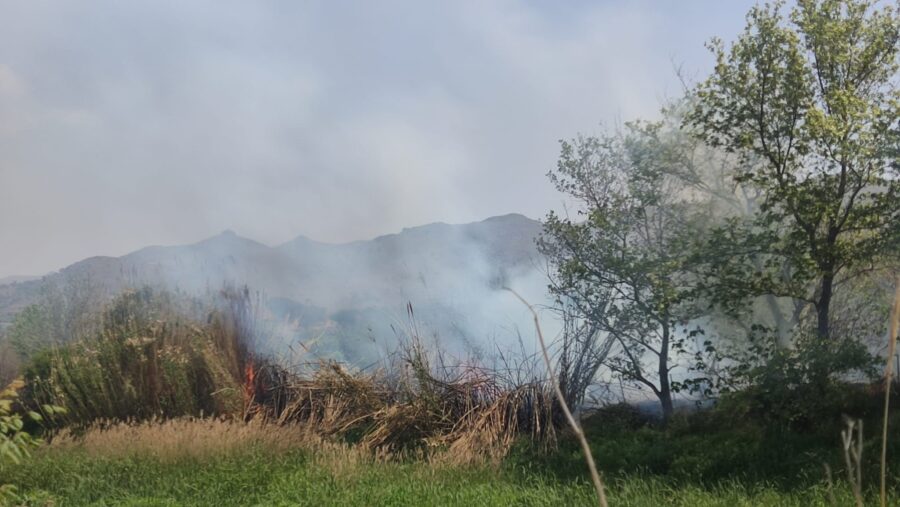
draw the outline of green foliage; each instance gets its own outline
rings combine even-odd
[[[731,419],[731,423],[753,421],[769,427],[785,427],[796,430],[810,430],[816,427],[834,428],[842,414],[860,417],[875,409],[874,404],[859,403],[867,400],[866,389],[875,376],[875,365],[881,362],[871,355],[859,341],[848,339],[820,340],[810,335],[803,336],[790,348],[779,347],[772,336],[765,334],[752,342],[749,348],[730,357],[721,356],[716,360],[722,367],[711,380],[723,394],[717,411]],[[858,384],[848,383],[854,379]]]
[[[13,462],[19,464],[21,460],[29,455],[29,448],[37,446],[40,442],[24,430],[24,424],[23,415],[13,411],[13,404],[17,397],[17,388],[21,388],[21,383],[17,383],[4,390],[0,395],[0,460]],[[25,416],[37,422],[42,419],[40,415],[34,412],[28,412]]]
[[[598,408],[589,412],[587,419],[591,427],[586,431],[602,433],[614,432],[615,433],[640,429],[651,425],[655,423],[655,419],[643,413],[636,407],[624,402]]]
[[[562,304],[577,311],[588,324],[598,329],[602,338],[614,339],[617,345],[607,364],[624,378],[650,389],[659,398],[665,415],[672,414],[672,403],[669,376],[671,355],[684,347],[687,334],[678,332],[680,325],[703,314],[697,303],[696,278],[692,274],[692,247],[704,222],[694,203],[686,198],[682,181],[670,173],[691,163],[691,153],[696,146],[660,124],[632,124],[624,134],[595,138],[582,138],[563,143],[557,170],[549,175],[558,188],[578,202],[579,218],[561,217],[552,212],[548,215],[539,247],[554,266],[552,290]]]
[[[900,42],[900,16],[891,4],[862,0],[801,0],[785,19],[782,1],[751,9],[746,30],[728,49],[718,40],[710,46],[718,59],[714,74],[697,89],[697,106],[688,121],[707,142],[740,154],[744,162],[736,182],[760,192],[757,212],[750,220],[732,221],[710,243],[710,263],[717,286],[716,296],[725,299],[764,294],[789,297],[816,312],[816,332],[821,338],[830,334],[832,298],[838,282],[890,256],[896,258],[900,226],[900,182],[895,158],[900,132],[896,120],[900,114],[900,89],[897,85]]]
[[[9,386],[0,393],[0,464],[20,465],[24,459],[30,455],[30,449],[34,448],[41,444],[41,440],[28,433],[25,428],[26,420],[39,424],[43,419],[41,415],[33,411],[28,411],[23,414],[14,410],[13,406],[18,396],[18,391],[23,385],[21,381],[16,381]],[[20,500],[15,487],[9,484],[3,484],[0,488],[0,503],[9,503]],[[64,414],[65,410],[59,406],[47,405],[43,411],[51,415]]]
[[[663,488],[677,490],[717,491],[726,498],[730,494],[725,491],[735,487],[743,491],[768,490],[781,498],[802,497],[809,491],[826,492],[824,463],[831,467],[837,497],[849,498],[849,488],[841,482],[845,474],[839,434],[840,422],[821,421],[819,426],[803,430],[779,427],[731,413],[731,407],[719,406],[712,409],[688,414],[677,414],[667,426],[621,424],[618,418],[602,413],[590,416],[583,424],[599,468],[612,487],[641,477]],[[509,458],[509,465],[535,471],[551,471],[563,481],[584,477],[583,456],[576,441],[572,437],[561,440],[558,452],[542,453],[522,444]],[[879,394],[860,390],[855,404],[862,409],[868,427],[877,427]],[[867,451],[864,455],[863,482],[869,489],[865,492],[872,498],[877,498],[878,470],[878,455]],[[900,492],[900,461],[889,458],[889,486],[892,497]],[[888,456],[900,455],[900,428],[891,427]],[[880,443],[880,438],[868,433],[865,443],[867,449]],[[825,498],[820,497],[810,504],[827,505]]]

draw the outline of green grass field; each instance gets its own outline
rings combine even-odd
[[[137,455],[99,456],[76,449],[45,448],[21,466],[2,470],[2,481],[15,485],[28,505],[120,505],[145,506],[184,505],[207,506],[240,505],[448,505],[474,506],[539,505],[597,505],[593,491],[587,480],[579,478],[562,479],[521,467],[449,467],[418,462],[388,463],[352,459],[339,455],[321,457],[314,451],[273,452],[264,447],[250,446],[223,453],[197,457],[153,457]],[[678,505],[682,506],[745,505],[800,506],[829,505],[827,490],[819,485],[788,491],[762,485],[747,486],[733,481],[702,487],[665,482],[661,479],[634,475],[610,479],[610,504],[616,506],[645,506]],[[840,487],[836,494],[839,506],[853,504],[849,492]]]

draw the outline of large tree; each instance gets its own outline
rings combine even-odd
[[[716,235],[717,257],[710,260],[723,291],[739,297],[769,295],[790,297],[815,313],[814,331],[823,339],[831,335],[832,305],[836,287],[896,251],[900,234],[900,187],[897,160],[900,126],[900,90],[898,86],[898,54],[900,50],[900,19],[895,8],[883,2],[860,0],[800,0],[785,19],[783,2],[752,8],[746,29],[728,49],[717,40],[711,46],[718,60],[713,75],[698,88],[696,107],[689,122],[709,144],[725,147],[744,158],[737,182],[762,194],[753,219],[735,221]]]
[[[595,340],[613,339],[616,345],[610,352],[607,364],[624,378],[650,389],[659,400],[665,419],[673,412],[671,373],[674,354],[681,348],[689,334],[685,329],[689,321],[698,315],[692,274],[689,265],[697,223],[691,220],[691,204],[679,179],[670,175],[672,167],[689,161],[659,124],[631,125],[625,133],[598,138],[581,138],[563,143],[558,168],[549,174],[558,189],[574,199],[577,209],[576,217],[563,217],[550,212],[539,245],[554,267],[551,289],[570,312],[576,312],[585,322]]]

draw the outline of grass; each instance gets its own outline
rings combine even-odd
[[[307,451],[296,451],[274,456],[263,449],[248,448],[216,459],[187,459],[167,460],[138,456],[114,458],[93,457],[73,451],[43,453],[8,477],[23,492],[35,498],[53,498],[57,505],[434,505],[594,505],[596,500],[592,486],[587,481],[559,482],[548,476],[477,467],[439,468],[423,463],[366,463],[345,471],[323,466]],[[824,486],[786,493],[770,487],[749,488],[738,483],[726,483],[709,489],[668,483],[657,479],[634,477],[610,481],[609,494],[612,505],[645,506],[672,505],[696,506],[707,505],[828,505]],[[851,499],[846,492],[840,498]]]
[[[59,505],[578,505],[588,503],[594,493],[588,484],[578,481],[566,484],[546,477],[526,482],[495,467],[456,467],[414,459],[387,459],[353,446],[321,442],[297,427],[258,426],[218,421],[171,421],[166,423],[116,427],[109,431],[91,430],[81,439],[63,435],[23,465],[0,470],[1,479],[14,485],[35,506],[48,499]]]
[[[562,478],[541,465],[510,461],[501,465],[451,465],[431,460],[379,456],[356,447],[319,441],[297,427],[276,427],[207,420],[193,421],[184,420],[114,427],[109,430],[90,429],[82,439],[62,435],[20,466],[0,469],[0,482],[15,484],[28,505],[211,505],[554,505],[596,505],[596,497],[586,474]],[[775,485],[727,480],[705,485],[637,473],[612,476],[608,483],[610,504],[618,506],[680,505],[684,506],[743,505],[813,506],[830,504],[824,482],[787,490]],[[835,492],[839,506],[853,500],[850,490],[839,483]]]
[[[437,474],[425,464],[368,465],[349,473],[338,473],[318,466],[307,453],[297,452],[274,457],[265,452],[248,450],[214,461],[180,460],[168,462],[144,458],[109,460],[70,455],[62,459],[54,459],[51,467],[43,467],[36,461],[32,476],[40,479],[21,488],[26,491],[43,490],[57,499],[59,505],[417,505],[582,505],[593,493],[584,487],[542,483],[525,486],[496,478],[479,470],[456,470]]]
[[[542,382],[518,383],[471,363],[448,366],[440,352],[427,350],[414,332],[386,369],[355,373],[330,362],[297,373],[250,353],[254,327],[247,292],[227,293],[218,306],[175,311],[177,299],[145,290],[125,294],[108,306],[98,332],[34,358],[25,373],[25,391],[35,408],[48,401],[71,408],[68,417],[51,421],[64,430],[25,464],[0,467],[0,483],[16,486],[25,505],[597,505],[584,460],[585,452],[554,416],[550,392]],[[845,413],[871,421],[881,418],[879,389],[841,384],[829,387],[834,396],[810,400],[805,391],[788,390],[774,399],[789,410],[771,411],[772,394],[765,390],[745,391],[702,413],[678,415],[665,429],[628,406],[605,407],[584,420],[587,443],[608,486],[609,503],[614,506],[699,505],[852,505],[853,495],[845,480],[839,445],[840,415]],[[889,428],[889,493],[900,492],[900,428]],[[878,466],[875,452],[866,451],[863,469],[866,496],[875,501]],[[834,488],[826,487],[824,463],[833,470]],[[867,434],[866,449],[880,447],[880,439]]]

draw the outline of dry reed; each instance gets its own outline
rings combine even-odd
[[[284,434],[274,428],[302,428],[304,436],[331,442],[350,442],[374,456],[422,452],[454,463],[502,459],[520,435],[550,447],[556,442],[553,395],[545,383],[514,380],[472,362],[450,365],[439,349],[425,347],[415,330],[386,367],[372,371],[351,371],[336,362],[323,362],[302,374],[254,353],[254,313],[247,290],[224,290],[218,306],[207,312],[203,322],[174,310],[174,298],[147,290],[124,294],[106,311],[103,332],[54,351],[27,375],[29,407],[50,403],[66,406],[70,414],[54,421],[59,428],[96,435],[108,427],[102,441],[127,440],[154,432],[175,431],[183,417],[207,415],[264,424],[276,434],[271,438],[292,442],[294,433]],[[221,426],[212,419],[189,428],[207,433],[163,439],[159,442],[195,442],[202,448],[205,436],[242,426]],[[220,442],[224,447],[239,446],[247,436],[243,433]],[[164,447],[147,449],[149,454],[172,452]],[[221,439],[210,437],[209,446],[214,449]],[[75,441],[69,432],[59,442]],[[92,445],[89,435],[82,445]]]
[[[882,442],[880,467],[880,499],[882,507],[887,506],[886,481],[886,468],[887,442],[889,415],[890,393],[891,392],[893,359],[895,354],[898,331],[900,331],[900,275],[896,279],[895,297],[890,317],[888,343],[888,352],[884,379],[885,385],[884,389],[885,393],[882,436]]]
[[[283,383],[264,385],[263,376],[254,377],[258,383],[251,391],[267,389],[267,394],[252,396],[255,401],[247,410],[247,417],[278,425],[300,425],[325,438],[356,441],[363,448],[375,453],[400,454],[411,451],[424,451],[443,461],[458,463],[488,460],[497,461],[506,455],[516,438],[523,435],[546,445],[555,444],[555,429],[552,417],[552,396],[542,385],[530,384],[506,388],[488,373],[470,374],[468,378],[443,381],[422,370],[417,370],[417,382],[407,379],[393,381],[384,371],[351,373],[335,362],[321,365],[310,378],[301,378],[283,371],[277,375]],[[276,366],[269,364],[264,370],[277,370]]]
[[[536,331],[550,382],[570,426],[578,439],[584,453],[589,470],[601,507],[607,507],[604,485],[595,465],[589,445],[583,431],[573,416],[566,402],[565,397],[557,381],[540,326],[538,315],[530,303],[511,288],[504,288],[509,291],[525,305],[532,314]]]
[[[249,363],[245,388],[249,402],[245,410],[245,419],[255,418],[278,425],[302,425],[324,438],[353,442],[375,454],[384,453],[390,455],[420,453],[431,459],[456,463],[503,459],[519,435],[549,447],[556,443],[553,396],[544,382],[524,382],[483,367],[473,361],[452,363],[438,347],[429,348],[420,340],[411,305],[407,307],[410,320],[409,335],[385,367],[370,371],[351,371],[336,362],[321,362],[306,375],[290,372],[271,361],[255,360]]]
[[[841,433],[845,463],[848,480],[856,502],[857,507],[863,507],[862,484],[862,457],[864,440],[863,435],[863,421],[850,418],[845,418],[846,427]]]
[[[178,418],[174,419],[156,419],[137,422],[121,422],[99,421],[79,433],[64,429],[52,439],[48,447],[52,449],[79,450],[93,456],[118,457],[139,455],[165,460],[173,460],[183,458],[202,458],[224,454],[257,446],[273,453],[317,447],[322,442],[315,435],[301,427],[268,425],[257,422],[247,423],[219,418]]]

